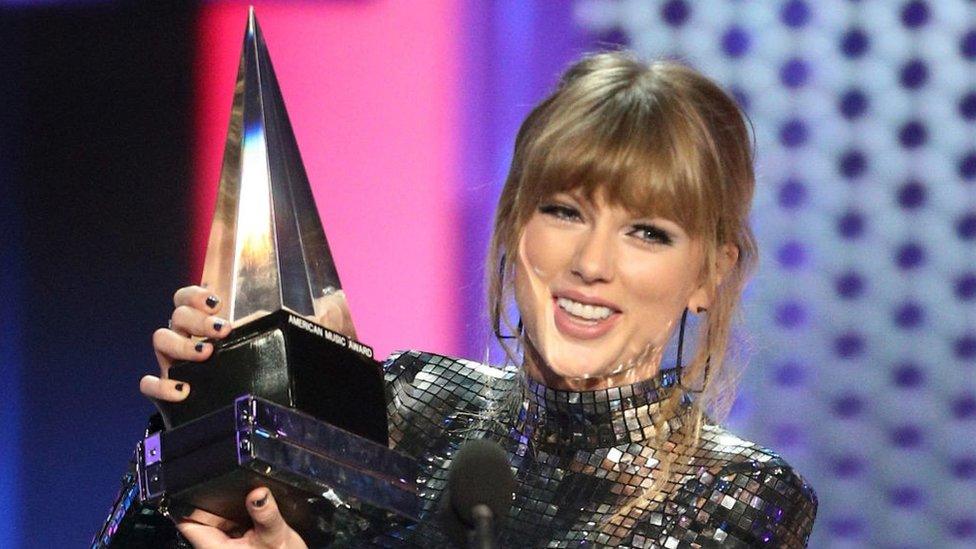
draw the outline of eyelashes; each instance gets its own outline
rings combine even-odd
[[[581,220],[582,216],[578,210],[572,207],[560,204],[544,204],[539,207],[539,211],[544,214],[563,220]]]
[[[649,244],[657,244],[669,246],[673,244],[674,240],[668,232],[652,224],[643,223],[633,224],[632,227],[626,234]],[[558,220],[570,222],[583,222],[583,217],[580,211],[576,208],[568,205],[557,203],[544,203],[538,207],[538,211],[543,214],[554,218]]]
[[[667,232],[653,225],[639,224],[634,226],[633,230],[628,234],[649,242],[658,243],[665,245],[669,245],[673,244],[673,239]]]

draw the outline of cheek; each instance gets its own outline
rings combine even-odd
[[[515,266],[514,289],[514,296],[519,313],[522,318],[523,322],[527,322],[536,308],[533,302],[532,281],[525,264],[520,258]]]
[[[573,240],[569,231],[558,230],[536,215],[526,224],[518,245],[514,285],[516,303],[528,338],[536,345],[541,345],[540,336],[555,330],[552,314],[553,303],[551,294],[553,283],[567,272],[573,259]]]
[[[548,300],[547,285],[556,271],[556,262],[547,251],[546,239],[530,222],[519,242],[515,267],[515,275],[514,286],[516,303],[523,322],[528,331],[533,332],[538,322],[536,317],[545,311],[544,301]]]
[[[532,274],[540,278],[548,280],[557,275],[571,257],[571,245],[565,235],[545,226],[545,222],[535,215],[526,226],[519,244],[519,260]]]
[[[665,322],[673,320],[684,308],[694,288],[694,274],[689,267],[689,262],[680,254],[663,254],[654,261],[648,261],[644,258],[634,258],[620,262],[621,277],[626,283],[634,310],[642,320]]]

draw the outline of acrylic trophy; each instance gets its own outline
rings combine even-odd
[[[269,486],[287,522],[312,545],[331,543],[344,535],[337,518],[352,513],[359,524],[366,518],[416,521],[419,505],[414,461],[388,448],[385,391],[381,369],[368,346],[317,324],[326,303],[341,286],[266,46],[252,8],[249,15],[238,72],[215,212],[201,281],[224,303],[221,313],[235,327],[228,337],[214,342],[215,350],[208,361],[176,363],[169,370],[169,378],[186,381],[192,390],[182,403],[158,403],[165,429],[147,436],[136,449],[134,477],[140,504],[166,509],[199,508],[242,525],[249,523],[243,497],[256,486]],[[93,545],[122,546],[108,542],[119,528],[126,512],[118,505]]]

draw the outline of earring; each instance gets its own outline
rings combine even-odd
[[[503,340],[520,339],[523,333],[523,324],[521,318],[518,320],[515,334],[502,334],[500,327],[500,318],[496,316],[496,321],[494,327],[494,334],[498,340]]]
[[[710,355],[706,359],[705,367],[702,385],[700,389],[692,389],[684,385],[682,377],[683,377],[684,369],[682,365],[682,358],[685,327],[688,311],[687,307],[682,314],[679,330],[675,369],[677,372],[677,385],[687,393],[699,394],[704,392],[707,386],[710,372]],[[700,307],[696,310],[700,312],[704,309]]]
[[[523,324],[520,315],[518,320],[516,334],[502,334],[500,325],[501,321],[501,300],[495,303],[494,320],[494,325],[493,329],[495,337],[499,340],[519,339],[523,333]],[[499,287],[503,289],[503,285],[506,255],[502,254],[499,267]]]

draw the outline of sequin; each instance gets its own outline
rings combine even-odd
[[[423,502],[422,520],[419,524],[385,523],[360,528],[361,539],[346,540],[345,546],[414,547],[450,547],[448,537],[440,530],[439,512],[452,457],[462,443],[475,437],[496,440],[506,451],[517,483],[512,506],[499,532],[499,546],[563,548],[614,546],[635,548],[752,547],[804,547],[816,517],[817,499],[813,489],[776,453],[744,440],[707,421],[701,426],[701,438],[694,446],[682,445],[683,427],[692,417],[690,398],[684,397],[678,407],[663,406],[676,389],[672,373],[665,372],[654,378],[624,387],[582,392],[554,390],[519,375],[516,371],[496,369],[468,361],[413,351],[392,356],[385,365],[391,445],[422,463],[418,484]],[[646,497],[667,458],[673,457],[670,475],[654,498]],[[151,509],[137,516],[151,516]]]
[[[386,366],[392,424],[396,426],[397,449],[419,459],[433,459],[446,471],[450,466],[450,456],[466,439],[487,437],[497,441],[508,453],[517,484],[513,505],[500,534],[500,546],[557,548],[590,546],[651,547],[805,547],[816,515],[817,495],[779,455],[705,422],[699,443],[678,453],[662,493],[649,502],[639,498],[661,473],[658,467],[665,455],[658,447],[680,448],[681,425],[690,420],[691,401],[686,397],[676,410],[667,415],[662,403],[673,395],[673,374],[665,372],[655,378],[624,387],[582,392],[556,390],[523,378],[513,370],[498,370],[464,360],[449,360],[428,353],[408,352],[390,358]],[[386,533],[370,541],[390,546],[446,546],[448,541],[435,525],[440,491],[426,491],[425,522]],[[423,419],[450,411],[463,411],[481,419],[464,432],[430,429],[433,424]],[[657,446],[655,424],[663,426],[667,444]],[[421,389],[415,382],[418,378],[432,381]]]

